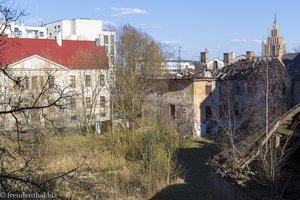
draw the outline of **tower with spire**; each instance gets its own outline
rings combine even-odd
[[[262,45],[264,46],[264,56],[268,56],[282,58],[286,53],[286,46],[283,39],[280,35],[280,31],[278,26],[276,14],[275,15],[274,24],[272,30],[271,29],[271,34],[268,38],[266,44]]]

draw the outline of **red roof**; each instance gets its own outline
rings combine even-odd
[[[95,68],[99,67],[104,68],[109,68],[108,60],[104,46],[96,46],[96,43],[92,41],[64,40],[62,41],[62,45],[60,47],[57,43],[55,39],[45,39],[11,38],[0,38],[0,64],[4,65],[11,64],[33,55],[37,55],[41,56],[66,67],[71,68]]]

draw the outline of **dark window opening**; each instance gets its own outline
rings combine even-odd
[[[175,119],[176,115],[176,109],[175,105],[172,105],[171,103],[170,108],[170,115],[172,119]]]
[[[212,118],[212,111],[210,106],[206,106],[205,108],[206,120],[208,120]]]

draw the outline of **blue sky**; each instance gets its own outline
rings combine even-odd
[[[28,15],[24,17],[25,23],[47,23],[61,19],[86,18],[98,19],[118,26],[128,23],[138,28],[152,36],[156,41],[167,43],[171,46],[177,57],[179,45],[182,46],[182,58],[189,59],[198,60],[200,52],[207,48],[209,53],[209,58],[223,58],[223,52],[233,51],[237,55],[244,54],[248,50],[254,50],[257,56],[261,54],[261,40],[265,40],[268,36],[268,32],[272,27],[274,19],[274,14],[277,13],[278,22],[281,32],[287,44],[288,52],[293,52],[296,47],[300,46],[300,25],[299,27],[300,14],[299,10],[300,6],[300,0],[254,0],[250,1],[236,0],[188,0],[184,1],[168,0],[88,0],[81,1],[68,0],[15,0],[15,4],[22,8],[25,8]]]

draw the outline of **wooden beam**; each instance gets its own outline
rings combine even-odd
[[[276,131],[276,132],[287,135],[291,135],[295,132],[294,131],[290,130],[288,130],[282,127],[278,127]]]

